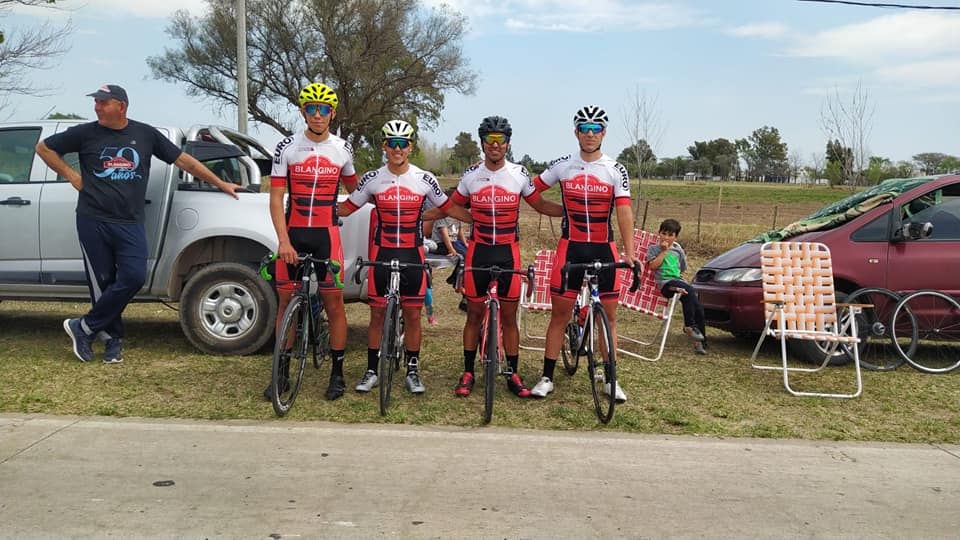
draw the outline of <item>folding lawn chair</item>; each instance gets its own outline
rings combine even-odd
[[[648,361],[656,361],[661,358],[677,301],[680,295],[676,294],[669,299],[664,297],[657,286],[652,270],[644,263],[649,246],[657,243],[660,235],[637,229],[634,235],[634,250],[635,258],[643,262],[640,287],[635,291],[630,293],[629,288],[631,284],[629,279],[620,279],[619,305],[659,319],[660,324],[656,333],[649,339],[628,336],[618,333],[618,353]],[[623,341],[644,347],[655,345],[659,348],[655,356],[648,356],[620,347]],[[622,277],[626,278],[629,272],[623,271]],[[625,325],[618,323],[618,329],[623,329]]]
[[[538,341],[545,341],[546,336],[531,335],[528,324],[529,313],[524,313],[530,311],[549,312],[551,308],[550,277],[552,272],[556,256],[555,250],[539,250],[535,256],[534,265],[535,271],[533,284],[529,284],[525,281],[522,282],[521,295],[517,316],[518,324],[524,329],[521,338]],[[520,348],[528,350],[544,351],[543,347],[524,345],[521,339]],[[533,289],[533,296],[528,300],[527,294],[531,285]]]

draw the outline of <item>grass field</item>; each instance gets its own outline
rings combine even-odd
[[[629,396],[608,427],[599,425],[592,411],[592,398],[584,370],[570,378],[558,367],[557,390],[545,400],[520,400],[507,393],[501,381],[492,424],[511,427],[721,436],[960,443],[960,386],[956,375],[927,376],[904,367],[892,373],[864,373],[864,395],[854,400],[795,398],[784,392],[778,373],[753,371],[748,362],[754,344],[713,333],[709,357],[694,356],[690,344],[674,325],[662,360],[654,364],[621,357],[618,367],[621,383]],[[183,337],[174,311],[159,304],[134,304],[127,310],[126,362],[113,366],[75,361],[60,322],[85,310],[83,304],[2,302],[0,312],[0,411],[61,414],[222,419],[272,419],[272,407],[259,396],[268,378],[268,354],[245,357],[216,357],[199,354]],[[482,391],[466,399],[455,398],[452,391],[462,367],[460,337],[464,316],[456,307],[458,297],[444,284],[442,271],[435,293],[440,326],[425,326],[422,367],[427,394],[410,397],[397,381],[390,415],[381,419],[375,395],[360,395],[349,390],[343,399],[331,403],[321,399],[328,373],[326,364],[320,373],[308,367],[304,388],[288,418],[348,422],[381,422],[480,427]],[[751,217],[761,213],[742,211],[744,222],[722,223],[730,232],[720,233],[720,222],[701,220],[701,242],[685,239],[695,216],[668,213],[675,208],[713,207],[715,218],[720,184],[643,183],[644,198],[651,201],[646,228],[653,229],[664,217],[677,217],[686,224],[680,239],[694,252],[692,268],[697,269],[708,257],[768,228]],[[802,216],[847,193],[829,189],[724,184],[720,207],[755,204],[769,212],[771,203],[783,207],[782,215]],[[361,303],[348,306],[350,329],[346,373],[350,389],[365,369],[367,307]],[[525,260],[539,247],[554,247],[559,225],[525,211],[522,220]],[[652,332],[649,318],[621,311],[621,333]],[[525,350],[521,356],[521,372],[530,385],[539,377],[541,355]],[[832,368],[824,377],[838,389],[853,383],[851,368]],[[767,343],[762,354],[774,360],[779,352],[775,343]]]

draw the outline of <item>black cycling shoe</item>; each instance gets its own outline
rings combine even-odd
[[[331,377],[325,395],[326,400],[332,401],[338,399],[344,395],[345,389],[345,381],[343,376],[339,375],[331,375]]]

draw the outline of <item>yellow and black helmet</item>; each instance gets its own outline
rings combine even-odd
[[[320,83],[311,83],[304,87],[299,94],[299,103],[301,107],[310,102],[321,103],[325,103],[331,105],[335,111],[339,101],[336,93],[331,88],[324,84]]]

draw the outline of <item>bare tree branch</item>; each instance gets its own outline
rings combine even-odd
[[[821,107],[820,120],[822,130],[829,140],[835,140],[844,148],[849,148],[851,152],[851,159],[844,159],[841,164],[844,182],[853,185],[861,185],[865,183],[864,171],[868,168],[869,150],[868,146],[875,106],[870,101],[867,91],[859,80],[848,102],[841,98],[839,88],[835,87],[833,94],[826,97]]]

